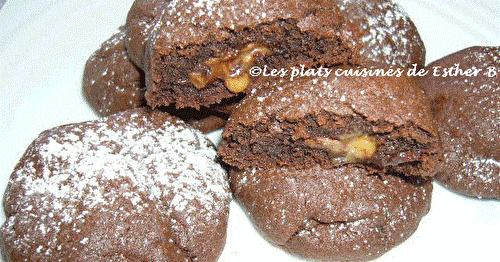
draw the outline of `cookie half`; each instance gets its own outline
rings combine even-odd
[[[123,26],[118,32],[102,44],[101,48],[93,53],[87,61],[85,67],[83,78],[83,92],[87,101],[97,114],[101,116],[107,116],[127,110],[146,106],[146,102],[144,96],[145,90],[144,73],[137,67],[132,62],[129,58],[128,52],[125,48],[125,44],[124,39],[125,35]],[[225,112],[219,112],[218,108],[211,109],[205,108],[198,110],[190,109],[178,110],[173,106],[159,109],[180,118],[204,133],[208,133],[223,127],[229,114]]]
[[[225,162],[241,170],[249,168],[262,168],[293,167],[297,169],[308,169],[318,164],[327,169],[347,164],[360,163],[375,169],[412,176],[434,176],[441,162],[439,138],[434,124],[427,99],[424,94],[416,85],[413,79],[405,76],[397,77],[368,76],[364,77],[337,77],[332,74],[325,78],[300,78],[293,81],[282,78],[277,81],[265,81],[258,86],[259,90],[243,100],[239,106],[232,114],[224,130],[222,143],[218,151]],[[349,70],[355,68],[343,68]]]
[[[201,1],[168,1],[136,0],[129,13],[127,21],[127,46],[135,60],[146,73],[147,92],[146,97],[148,105],[155,107],[168,105],[175,103],[177,107],[193,107],[210,106],[238,96],[252,80],[248,70],[254,65],[278,69],[301,64],[308,68],[323,66],[328,67],[342,64],[365,65],[381,63],[405,67],[414,64],[424,66],[425,49],[415,27],[405,12],[390,0],[343,1],[338,0],[304,1]]]

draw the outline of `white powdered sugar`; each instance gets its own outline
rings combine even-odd
[[[9,183],[11,187],[22,189],[7,193],[6,200],[15,199],[15,211],[8,219],[1,230],[9,237],[16,237],[16,245],[29,245],[30,235],[16,236],[15,223],[31,223],[38,235],[48,239],[47,247],[41,248],[40,252],[55,251],[58,240],[49,237],[61,230],[61,226],[73,226],[73,232],[78,233],[85,221],[85,216],[94,210],[111,213],[116,212],[141,212],[146,208],[153,206],[171,222],[171,227],[176,227],[175,220],[170,214],[181,214],[184,218],[183,230],[195,230],[196,223],[204,223],[216,226],[220,217],[227,215],[227,207],[230,198],[226,172],[216,161],[217,153],[210,141],[199,132],[186,126],[182,122],[158,124],[144,109],[117,114],[102,120],[64,126],[44,132],[30,147],[13,174]],[[125,198],[134,210],[122,210],[116,206]],[[91,238],[83,237],[75,241],[83,245],[91,242]],[[35,207],[37,212],[31,212]]]
[[[131,62],[125,49],[124,41],[126,36],[125,30],[121,29],[101,45],[101,48],[95,51],[89,58],[86,65],[84,76],[84,91],[91,104],[98,113],[105,116],[109,115],[115,112],[122,111],[129,108],[135,108],[142,105],[142,95],[144,92],[140,72]],[[99,100],[93,103],[92,100]]]
[[[427,67],[433,70],[441,68],[464,68],[481,70],[477,76],[449,75],[445,77],[433,75],[427,90],[433,100],[439,101],[435,104],[443,103],[438,108],[437,115],[444,150],[445,168],[437,178],[442,183],[459,192],[475,197],[498,198],[500,181],[500,160],[497,148],[500,141],[500,78],[498,74],[500,70],[500,48],[476,46],[459,51],[437,61]]]
[[[363,33],[360,40],[363,45],[360,53],[369,59],[377,62],[406,67],[413,62],[412,53],[419,49],[423,49],[423,43],[419,42],[415,27],[412,24],[407,13],[398,5],[390,1],[372,1],[368,0],[362,1],[343,0],[339,2],[339,7],[341,11],[345,11],[347,19],[361,28]]]
[[[468,55],[463,58],[463,61],[474,61],[475,67],[483,70],[484,77],[472,78],[468,83],[471,87],[463,89],[471,99],[470,104],[476,110],[484,113],[481,119],[477,119],[470,120],[483,125],[482,130],[490,130],[492,134],[484,134],[492,138],[497,137],[500,130],[500,47],[483,47],[478,50],[471,51]],[[476,99],[476,97],[480,97],[482,99]],[[475,115],[470,116],[475,118]],[[496,142],[492,140],[491,142]]]
[[[482,183],[498,183],[498,178],[496,177],[500,168],[500,162],[493,159],[488,159],[476,157],[468,162],[464,162],[463,165],[464,173],[473,176],[474,178]]]
[[[126,35],[125,31],[121,28],[114,33],[112,37],[105,41],[102,45],[104,49],[102,50],[105,52],[109,50],[114,46],[121,44],[123,40]]]

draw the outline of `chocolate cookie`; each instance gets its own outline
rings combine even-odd
[[[156,107],[175,103],[177,107],[192,107],[209,106],[236,96],[241,92],[245,92],[251,78],[249,70],[254,64],[261,67],[280,68],[302,64],[308,68],[323,66],[328,67],[342,64],[369,65],[373,63],[386,63],[405,67],[414,63],[423,66],[425,53],[423,44],[414,25],[403,10],[391,1],[383,0],[345,1],[336,0],[276,1],[202,1],[194,0],[182,1],[136,0],[127,18],[127,45],[134,59],[145,70],[147,87],[146,98],[149,106]]]
[[[144,98],[145,86],[143,73],[131,62],[126,51],[124,42],[125,32],[123,28],[120,28],[118,33],[114,34],[112,37],[102,44],[101,48],[93,53],[86,63],[83,78],[83,92],[87,101],[96,112],[102,116],[106,116],[129,109],[145,106],[146,102]]]
[[[318,164],[327,169],[351,163],[360,163],[381,170],[415,176],[433,176],[440,164],[440,152],[438,136],[431,115],[427,99],[411,78],[405,76],[397,77],[368,76],[364,77],[337,77],[333,75],[322,78],[300,78],[292,81],[282,78],[278,81],[262,81],[255,93],[244,99],[232,114],[223,132],[223,140],[218,152],[225,162],[242,170],[249,168],[261,168],[292,167],[299,169],[310,168]],[[355,68],[342,68],[346,71]]]
[[[326,170],[318,166],[299,171],[285,168],[264,169],[249,169],[243,172],[230,172],[232,188],[235,197],[247,212],[257,228],[266,239],[292,253],[310,259],[325,261],[363,261],[375,258],[407,239],[416,229],[422,217],[429,211],[431,198],[432,182],[417,178],[401,177],[372,172],[358,166],[352,165]]]
[[[500,47],[470,47],[440,59],[427,66],[429,74],[421,78],[421,84],[432,101],[434,115],[437,121],[437,126],[440,133],[444,151],[445,167],[436,177],[439,182],[456,192],[470,196],[482,198],[500,198],[500,134]],[[452,75],[444,75],[451,68],[456,68],[449,71]],[[470,76],[465,75],[465,70],[469,70]],[[460,68],[464,74],[457,74]]]
[[[5,196],[4,208],[8,219],[0,229],[2,253],[7,261],[216,261],[224,245],[230,197],[226,171],[216,162],[216,152],[212,144],[202,134],[186,125],[181,121],[161,112],[142,109],[136,109],[116,114],[100,120],[62,126],[43,132],[29,147],[12,174]]]

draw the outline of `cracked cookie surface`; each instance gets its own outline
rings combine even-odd
[[[236,198],[247,212],[261,234],[273,244],[280,246],[291,253],[311,259],[326,261],[362,261],[376,258],[408,238],[416,229],[422,217],[429,211],[432,191],[432,183],[422,178],[385,175],[370,171],[360,166],[351,165],[332,169],[324,169],[318,166],[304,170],[298,170],[285,168],[263,169],[249,169],[245,171],[234,171],[230,173],[232,190]]]
[[[116,114],[100,120],[60,126],[43,132],[29,147],[12,174],[6,191],[4,205],[7,219],[0,229],[2,253],[7,261],[216,261],[225,243],[226,228],[230,197],[226,171],[216,161],[216,152],[211,142],[199,132],[189,127],[178,119],[161,112],[144,109],[135,109]]]

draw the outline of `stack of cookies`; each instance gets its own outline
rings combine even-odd
[[[125,27],[103,44],[100,50],[96,51],[87,62],[83,84],[87,100],[101,116],[122,110],[146,105],[163,110],[189,121],[211,117],[211,124],[216,117],[224,120],[243,97],[253,91],[248,84],[256,79],[248,73],[252,66],[275,68],[287,68],[294,65],[302,65],[306,68],[331,67],[342,65],[391,65],[407,67],[413,64],[424,67],[425,49],[416,29],[406,13],[397,5],[389,1],[272,1],[268,3],[257,1],[176,1],[170,2],[146,0],[136,0],[131,8]],[[223,126],[223,121],[217,121],[221,124],[203,130],[212,131]],[[178,110],[187,108],[199,109],[186,114]]]
[[[425,67],[425,49],[416,28],[406,13],[390,0],[275,0],[271,1],[175,0],[136,0],[129,11],[126,23],[89,58],[84,71],[83,88],[85,99],[102,119],[57,127],[43,132],[29,147],[12,174],[5,196],[6,221],[0,229],[2,254],[6,261],[217,261],[224,247],[231,194],[239,202],[263,237],[271,243],[301,258],[323,261],[364,261],[377,258],[412,235],[430,208],[433,178],[461,193],[474,197],[500,198],[499,158],[500,98],[498,77],[479,77],[472,81],[458,77],[439,81],[430,74],[425,77],[356,76],[304,73],[319,68],[349,71],[372,68],[395,69],[447,67],[454,63],[466,63],[470,66],[500,68],[499,48],[474,47],[450,56]],[[222,128],[221,144],[217,148],[202,134]],[[294,79],[285,70],[298,67],[304,74]],[[272,77],[262,72],[276,70]]]

